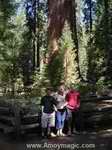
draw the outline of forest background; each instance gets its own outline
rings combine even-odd
[[[0,95],[5,97],[16,98],[14,97],[26,98],[37,97],[39,98],[46,93],[45,92],[46,87],[52,86],[55,91],[62,82],[68,87],[73,84],[75,88],[80,91],[82,96],[94,95],[98,96],[107,95],[111,95],[112,83],[112,0],[0,0]]]

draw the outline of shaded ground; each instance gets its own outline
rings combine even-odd
[[[23,135],[20,139],[16,139],[8,135],[7,136],[0,133],[0,150],[21,150],[34,149],[36,150],[41,149],[39,150],[44,149],[48,150],[59,149],[67,150],[71,149],[78,150],[76,149],[95,150],[112,150],[112,130],[105,130],[97,133],[93,132],[83,134],[79,134],[75,135],[72,137],[59,137],[51,139],[41,139],[41,138],[38,134],[34,133],[32,134],[28,134],[23,137]],[[28,147],[29,145],[27,144],[37,144],[34,148]],[[60,144],[63,144],[64,148],[55,148],[56,145],[63,146]],[[55,147],[50,148],[48,144],[53,144],[51,145]],[[43,148],[41,147],[45,146],[45,148]],[[71,147],[71,148],[69,147],[70,145]],[[39,148],[40,146],[41,148]]]
[[[94,101],[90,101],[91,99],[83,103],[84,121],[84,123],[87,127],[88,129],[90,122],[90,127],[96,127],[86,131],[88,131],[88,132],[84,134],[77,134],[72,137],[59,137],[52,139],[43,139],[36,133],[39,133],[40,129],[37,131],[35,130],[30,132],[29,129],[30,131],[29,127],[27,130],[27,134],[25,134],[18,139],[11,135],[4,135],[1,131],[0,134],[0,150],[31,150],[29,149],[37,150],[39,149],[52,150],[56,149],[57,150],[61,149],[66,150],[72,149],[76,150],[80,149],[81,150],[83,149],[88,150],[112,150],[112,100],[110,99],[109,101],[108,99],[100,101],[96,100],[94,103]],[[27,116],[26,121],[28,121],[28,117]],[[27,145],[29,144],[36,144],[34,145]],[[110,128],[111,130],[106,130],[107,128],[109,129]],[[98,132],[90,132],[93,131],[93,130]],[[62,146],[64,148],[59,148]],[[8,119],[9,121],[9,117],[8,115]],[[0,130],[2,129],[1,127]],[[51,145],[48,144],[53,144]]]

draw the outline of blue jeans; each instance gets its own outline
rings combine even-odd
[[[56,128],[59,129],[63,129],[66,116],[66,110],[62,111],[58,110],[56,114]]]

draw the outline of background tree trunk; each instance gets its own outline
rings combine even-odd
[[[48,47],[50,51],[50,54],[54,54],[59,49],[58,46],[58,39],[60,38],[62,31],[63,28],[66,20],[68,20],[69,23],[71,23],[71,19],[73,19],[72,10],[73,10],[72,7],[72,0],[48,0]]]
[[[74,44],[74,55],[73,59],[74,65],[75,66],[72,68],[68,70],[73,70],[73,68],[74,68],[75,75],[74,73],[73,77],[74,75],[74,80],[79,79],[80,77],[79,61],[78,54],[78,43],[76,19],[76,11],[75,6],[76,8],[75,1],[71,0],[48,0],[48,46],[50,58],[50,62],[54,62],[53,61],[58,53],[59,51],[59,46],[58,42],[62,34],[63,29],[66,22],[70,25],[70,29],[73,34]],[[67,70],[65,73],[67,77]],[[71,58],[66,58],[69,59]],[[67,57],[69,57],[68,55]]]
[[[112,70],[111,72],[112,68],[112,43],[111,45],[112,41],[111,43],[112,39],[111,40],[112,36],[112,26],[111,28],[112,24],[112,14],[111,10],[112,2],[111,4],[110,0],[104,0],[104,10],[105,24],[105,36],[104,34],[105,38],[105,48],[107,60],[107,62],[106,67],[107,65],[106,74],[106,80],[112,80]]]

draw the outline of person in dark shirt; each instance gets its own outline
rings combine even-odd
[[[49,133],[51,137],[55,137],[56,136],[53,132],[53,130],[55,126],[55,115],[56,107],[57,103],[54,97],[52,96],[51,95],[52,91],[51,88],[49,88],[47,89],[47,93],[44,97],[43,96],[41,100],[42,112],[42,116],[41,120],[42,126],[42,136],[43,136],[47,135],[45,134],[46,132],[48,136],[47,129],[50,129]]]

